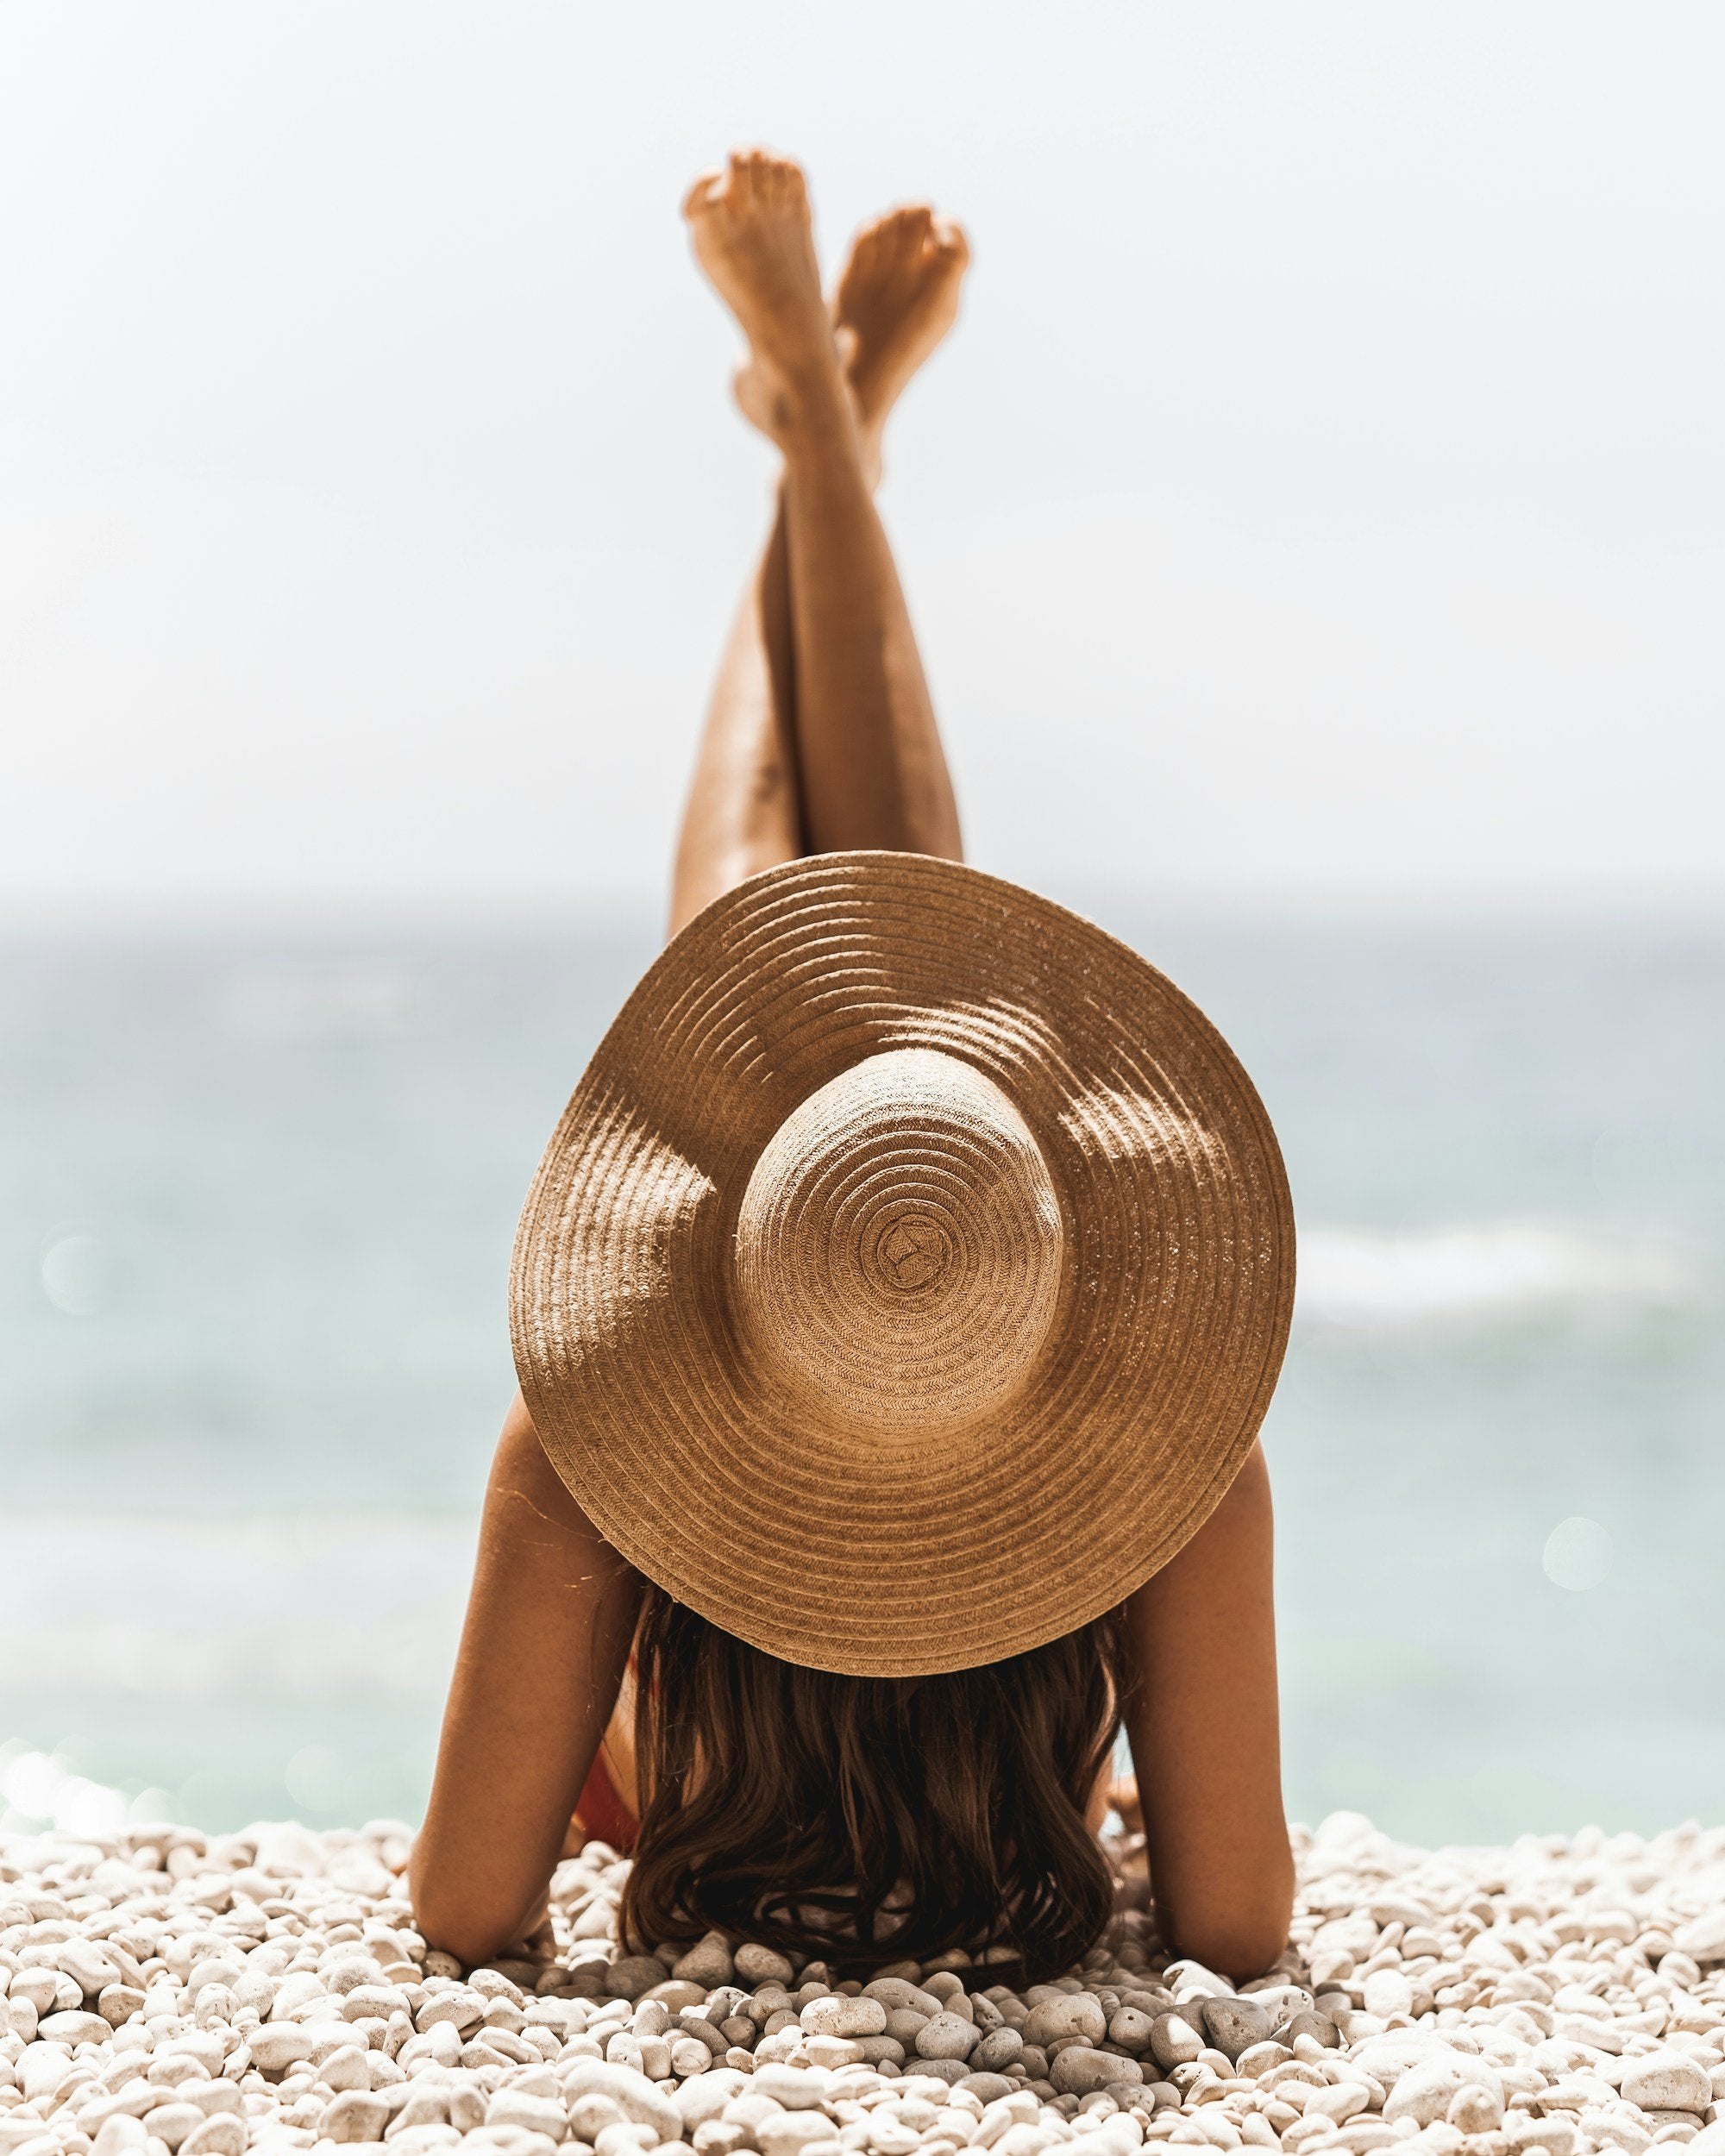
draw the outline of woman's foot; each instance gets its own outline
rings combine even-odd
[[[858,232],[831,303],[833,326],[856,409],[865,465],[878,477],[881,435],[887,416],[910,379],[945,336],[955,321],[969,249],[962,227],[921,204],[892,210]]]
[[[751,356],[737,378],[737,398],[747,417],[781,445],[805,415],[848,419],[850,410],[828,312],[822,296],[803,172],[794,161],[762,150],[733,153],[722,171],[704,175],[694,183],[683,205],[697,259],[745,334]]]

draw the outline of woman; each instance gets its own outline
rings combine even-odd
[[[985,1947],[1042,1976],[1077,1960],[1107,1922],[1111,1886],[1095,1839],[1116,1730],[1130,1739],[1158,1925],[1164,1944],[1238,1979],[1262,1971],[1285,1943],[1293,1871],[1280,1794],[1268,1476],[1254,1437],[1285,1341],[1292,1243],[1279,1158],[1245,1075],[1177,991],[1083,923],[963,868],[951,789],[894,558],[871,500],[888,411],[954,318],[967,250],[958,229],[919,208],[893,212],[861,235],[828,310],[798,167],[757,151],[698,181],[684,205],[697,257],[749,341],[737,399],[783,458],[776,521],[724,657],[676,857],[671,943],[582,1081],[524,1215],[513,1291],[519,1393],[500,1438],[412,1892],[427,1938],[472,1964],[533,1932],[565,1838],[593,1831],[634,1848],[625,1922],[649,1943],[723,1929],[857,1967]],[[1120,1013],[1157,1037],[1161,1064],[1144,1076]],[[1044,1493],[1013,1521],[1009,1489]]]

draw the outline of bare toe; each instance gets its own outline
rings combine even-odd
[[[718,193],[724,185],[726,174],[723,170],[714,169],[699,174],[687,191],[681,204],[681,214],[687,218],[692,218],[713,206]]]
[[[932,235],[935,246],[944,256],[961,267],[968,265],[970,254],[968,237],[963,227],[954,219],[937,216],[932,219]]]

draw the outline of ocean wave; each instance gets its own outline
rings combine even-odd
[[[1701,1290],[1702,1275],[1693,1254],[1666,1241],[1603,1236],[1542,1224],[1507,1222],[1402,1233],[1320,1226],[1302,1231],[1296,1314],[1301,1323],[1320,1328],[1371,1330],[1506,1319],[1573,1309],[1671,1306],[1692,1300]]]

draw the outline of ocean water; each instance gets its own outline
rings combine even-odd
[[[15,933],[0,945],[0,1821],[100,1824],[126,1810],[225,1827],[254,1817],[417,1816],[424,1796],[489,1451],[511,1385],[502,1291],[516,1211],[541,1147],[592,1045],[655,947],[646,919],[555,928],[426,924]],[[1481,1840],[1599,1823],[1641,1829],[1725,1811],[1725,925],[1716,917],[1204,914],[1119,900],[1095,909],[1209,1010],[1253,1072],[1283,1137],[1302,1224],[1302,1282],[1293,1345],[1265,1433],[1277,1495],[1285,1765],[1294,1816],[1354,1807],[1408,1839]]]

